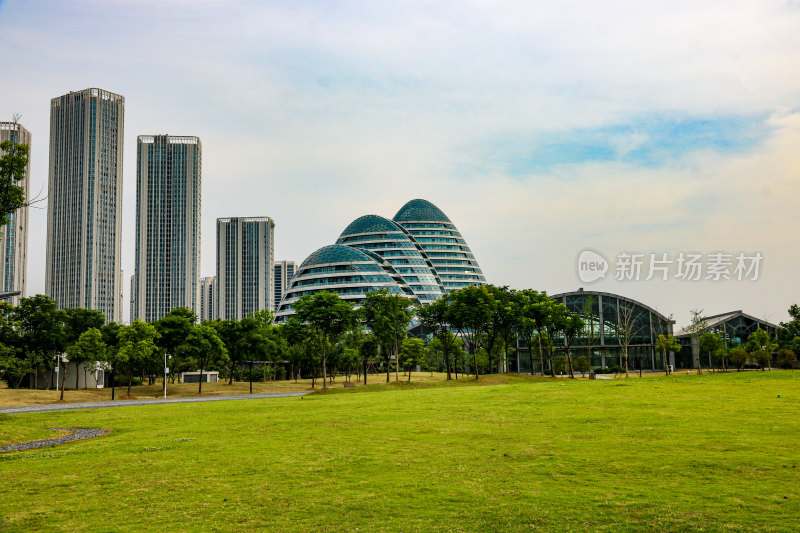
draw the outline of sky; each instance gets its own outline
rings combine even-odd
[[[716,1],[584,1],[432,2],[173,0],[36,1],[0,0],[0,29],[4,43],[0,119],[9,121],[15,112],[32,134],[31,194],[43,198],[30,213],[28,295],[44,292],[50,98],[96,86],[125,96],[122,263],[127,301],[135,250],[136,136],[147,134],[197,135],[203,143],[201,275],[215,275],[215,220],[227,216],[271,216],[275,221],[275,258],[301,261],[315,249],[332,243],[351,220],[368,213],[392,217],[407,200],[423,197],[440,207],[461,230],[490,283],[557,293],[580,288],[618,293],[641,301],[685,325],[694,307],[710,315],[738,309],[771,322],[788,320],[787,307],[800,301],[800,208],[800,0]],[[619,254],[665,254],[673,260],[681,253],[763,255],[757,279],[731,280],[660,278],[615,280]],[[576,258],[584,249],[594,250],[611,263],[606,277],[588,284],[579,278]]]

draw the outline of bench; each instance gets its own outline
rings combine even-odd
[[[346,388],[349,387],[355,387],[355,384],[351,382],[346,382],[342,385]]]

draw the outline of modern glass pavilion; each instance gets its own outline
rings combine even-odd
[[[310,255],[301,265],[276,311],[276,321],[281,322],[293,314],[292,305],[300,296],[324,290],[336,292],[344,299],[358,305],[363,302],[367,291],[388,288],[393,292],[405,294],[415,302],[428,303],[451,291],[470,285],[485,285],[486,281],[478,264],[459,231],[439,208],[426,200],[416,199],[404,204],[393,221],[377,215],[365,215],[350,223],[339,237],[335,245],[323,247]]]
[[[724,345],[729,348],[736,348],[745,344],[749,335],[759,329],[767,331],[774,338],[780,326],[756,318],[739,310],[730,312],[704,317],[707,331],[719,334]],[[697,368],[700,361],[700,354],[698,336],[693,336],[684,329],[675,334],[675,338],[681,343],[681,350],[676,356],[676,368]],[[703,366],[716,367],[721,367],[723,362],[709,354],[703,354]]]
[[[553,295],[552,298],[566,305],[570,312],[580,314],[586,323],[585,331],[575,339],[570,347],[570,355],[574,358],[587,355],[593,368],[606,368],[624,365],[622,340],[629,331],[628,360],[630,370],[663,370],[666,366],[663,355],[654,345],[659,334],[671,335],[674,322],[654,309],[642,303],[619,295],[602,292],[578,290],[578,291]],[[531,373],[530,354],[528,347],[522,344],[517,351],[517,368],[510,370],[522,373]],[[534,347],[534,373],[539,373],[543,367],[549,372],[547,357],[539,358],[538,349]],[[565,350],[564,341],[562,337],[554,339],[556,354],[563,354]]]

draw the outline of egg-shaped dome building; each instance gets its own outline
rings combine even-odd
[[[366,293],[372,290],[387,289],[393,293],[402,294],[410,298],[415,302],[419,302],[400,274],[385,260],[373,252],[342,245],[330,245],[317,250],[307,257],[298,268],[283,297],[276,312],[275,320],[280,323],[293,314],[292,304],[303,295],[324,291],[335,292],[344,300],[357,306],[363,303]]]
[[[486,280],[473,254],[458,230],[446,215],[435,205],[425,199],[414,199],[405,204],[392,219],[409,233],[414,242],[418,244],[432,265],[446,292],[472,285],[486,285]]]
[[[442,296],[444,292],[444,288],[432,269],[432,265],[423,254],[420,246],[412,240],[403,228],[391,220],[375,215],[366,215],[357,219],[347,226],[336,243],[374,252],[394,267],[422,303],[430,302]]]
[[[486,281],[476,260],[457,228],[439,208],[425,200],[417,199],[406,203],[392,220],[376,215],[365,215],[351,222],[340,235],[335,245],[323,247],[314,252],[301,264],[289,285],[276,311],[275,322],[282,322],[295,313],[291,305],[301,296],[322,291],[336,292],[343,299],[357,306],[362,304],[368,291],[387,288],[393,293],[406,295],[415,303],[429,303],[449,292],[470,285],[485,285]]]

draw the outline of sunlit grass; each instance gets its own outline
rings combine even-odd
[[[0,443],[40,438],[46,427],[99,427],[111,429],[111,435],[49,449],[0,455],[0,523],[10,530],[161,531],[165,530],[218,531],[531,531],[625,531],[630,530],[795,531],[800,517],[798,436],[800,432],[800,372],[754,372],[665,378],[597,381],[496,376],[492,382],[427,385],[378,384],[358,394],[313,394],[295,398],[133,407],[6,416],[0,419]]]

